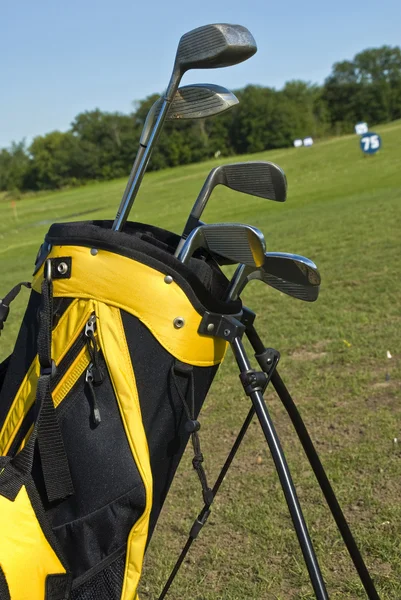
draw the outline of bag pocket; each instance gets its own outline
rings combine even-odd
[[[56,404],[57,390],[70,388],[67,394],[58,405],[56,410],[66,453],[68,457],[75,494],[55,506],[49,505],[45,507],[54,532],[65,554],[74,578],[91,575],[91,570],[110,560],[111,556],[124,550],[131,530],[144,511],[146,500],[145,488],[127,440],[116,397],[104,357],[100,350],[96,349],[95,367],[92,356],[80,362],[80,376],[76,379],[77,371],[73,369],[58,384],[55,395]],[[43,498],[43,483],[39,461],[34,464],[34,477]]]

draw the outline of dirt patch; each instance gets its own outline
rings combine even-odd
[[[297,360],[307,361],[312,360],[317,360],[327,355],[327,352],[322,351],[320,352],[315,352],[304,350],[299,350],[290,354],[290,358]]]

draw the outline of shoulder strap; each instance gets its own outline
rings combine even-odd
[[[51,275],[51,263],[44,268],[47,273],[43,280],[41,289],[42,301],[38,339],[38,355],[40,366],[40,374],[37,385],[37,389],[35,402],[36,412],[34,429],[26,445],[12,460],[14,466],[24,473],[30,473],[32,469],[36,442],[37,439],[47,496],[50,502],[65,498],[74,492],[69,466],[51,393],[51,380],[56,372],[55,364],[51,357],[51,346],[53,306],[53,297]]]
[[[10,308],[9,307],[10,303],[14,300],[21,290],[21,287],[24,286],[30,289],[32,285],[28,282],[22,282],[13,287],[10,291],[4,298],[0,300],[0,335],[8,316]]]

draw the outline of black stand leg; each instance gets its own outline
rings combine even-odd
[[[276,432],[267,409],[260,386],[250,364],[240,337],[236,337],[231,343],[232,349],[241,373],[240,376],[247,394],[251,399],[273,458],[285,497],[294,525],[317,600],[328,600],[328,596],[317,559],[314,550],[291,477],[287,463]]]
[[[293,424],[329,507],[363,585],[370,600],[380,600],[379,596],[358,548],[321,462],[300,414],[292,398],[276,370],[271,377],[271,381]],[[255,356],[264,372],[269,365],[264,365],[264,357],[266,350],[253,325],[247,327],[246,334],[255,352]]]

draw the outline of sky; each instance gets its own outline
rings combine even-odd
[[[242,64],[223,69],[190,71],[183,76],[182,85],[193,83],[215,83],[237,90],[248,84],[258,84],[279,89],[289,80],[298,79],[322,84],[334,62],[352,58],[358,52],[369,47],[401,45],[401,0],[338,0],[331,2],[324,0],[195,0],[71,0],[60,2],[56,0],[0,0],[0,149],[24,138],[29,142],[37,135],[42,135],[56,129],[66,132],[77,113],[98,108],[104,111],[133,112],[133,102],[153,93],[162,93],[169,80],[179,38],[184,32],[208,23],[226,22],[244,25],[251,31],[258,45],[258,53]]]

